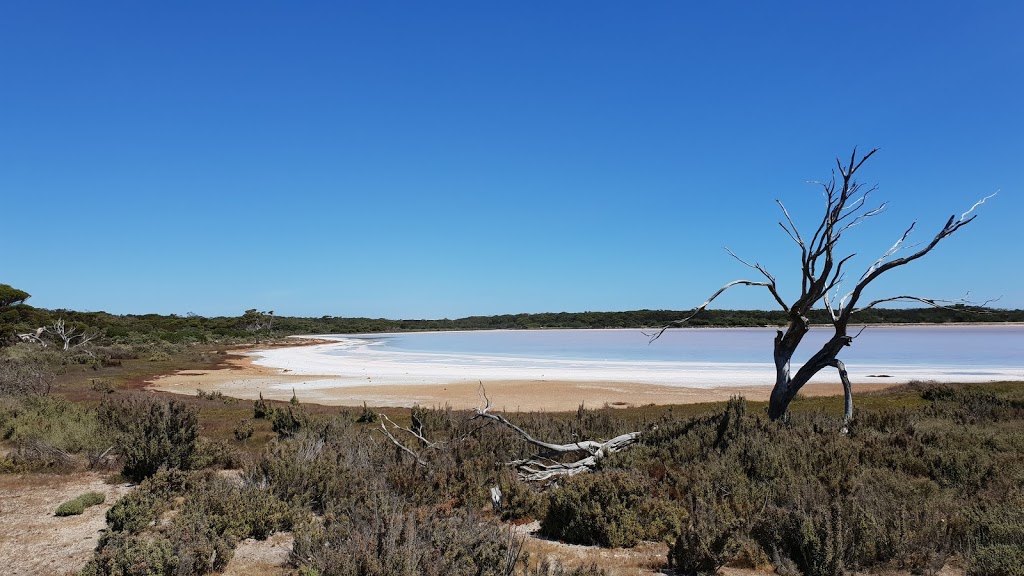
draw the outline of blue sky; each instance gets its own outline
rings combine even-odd
[[[836,156],[847,157],[853,146],[882,149],[861,171],[890,209],[849,236],[847,249],[860,254],[854,268],[869,266],[916,219],[920,241],[985,195],[1001,190],[970,225],[926,258],[878,280],[868,298],[910,292],[932,297],[1000,298],[999,307],[1024,308],[1021,227],[1024,154],[1024,4],[1019,2],[933,3],[717,2],[37,2],[0,5],[0,210],[7,247],[0,259],[0,281],[31,292],[36,306],[132,313],[235,315],[252,306],[281,314],[429,318],[521,312],[691,308],[729,280],[750,275],[722,247],[770,267],[788,298],[795,296],[798,253],[778,227],[774,198],[782,199],[803,227],[814,227],[821,193],[805,181],[828,178]],[[719,301],[722,308],[769,308],[772,300],[756,289],[738,289]]]

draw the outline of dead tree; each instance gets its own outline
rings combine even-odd
[[[993,195],[983,198],[958,217],[954,214],[929,242],[908,247],[905,243],[917,223],[911,224],[896,242],[862,274],[852,289],[836,301],[845,276],[844,266],[855,254],[840,255],[838,247],[844,233],[885,210],[885,202],[873,208],[867,208],[867,200],[876,187],[865,189],[855,179],[856,172],[878,149],[873,150],[859,158],[855,148],[847,166],[837,159],[839,179],[834,170],[830,181],[821,184],[825,201],[824,213],[813,234],[808,238],[801,234],[782,202],[776,200],[785,219],[778,223],[801,251],[801,293],[791,304],[779,294],[775,277],[759,263],[750,263],[729,252],[732,256],[764,277],[761,281],[737,280],[726,284],[684,318],[668,324],[650,336],[653,343],[667,328],[683,326],[730,288],[739,285],[765,287],[788,317],[786,329],[777,331],[774,343],[775,384],[770,396],[768,413],[771,419],[781,419],[799,391],[812,377],[825,368],[836,368],[843,385],[845,397],[845,419],[852,420],[853,410],[851,386],[845,366],[837,355],[858,336],[847,333],[851,315],[885,302],[910,300],[941,308],[953,302],[910,295],[901,295],[878,299],[860,306],[861,298],[867,286],[884,273],[925,256],[941,242],[975,219],[974,210]],[[820,304],[829,312],[834,334],[811,358],[794,372],[790,361],[810,328],[808,312]],[[912,252],[900,257],[895,255],[908,250]]]
[[[78,326],[67,326],[63,318],[60,318],[51,326],[45,328],[44,332],[56,338],[64,351],[68,351],[85,345],[101,336],[101,332],[94,330],[84,329]]]
[[[272,334],[274,318],[274,311],[260,311],[257,309],[250,309],[245,311],[242,317],[242,321],[244,329],[254,333],[255,343],[259,344],[259,334],[266,330],[268,334]]]

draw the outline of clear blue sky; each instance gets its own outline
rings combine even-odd
[[[999,307],[1024,308],[1021,220],[1024,215],[1024,2],[346,2],[31,2],[0,4],[0,209],[5,249],[0,257],[0,281],[31,292],[34,306],[131,313],[235,315],[252,306],[282,314],[428,318],[521,312],[691,308],[727,281],[750,274],[721,248],[770,266],[788,296],[794,295],[798,254],[777,225],[776,197],[808,228],[817,219],[821,194],[805,180],[826,179],[837,155],[848,156],[853,146],[883,149],[862,171],[891,209],[850,236],[847,248],[863,255],[853,268],[864,269],[916,218],[921,241],[984,195],[1001,190],[972,223],[924,260],[889,274],[868,297],[908,292],[933,297],[1002,298]],[[720,308],[767,308],[772,301],[757,289],[738,289],[720,301]]]

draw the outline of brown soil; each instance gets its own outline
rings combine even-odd
[[[68,475],[48,474],[0,474],[0,520],[0,558],[3,562],[2,573],[10,575],[59,575],[77,573],[91,557],[106,523],[104,514],[118,499],[130,491],[131,487],[125,484],[107,484],[99,473],[83,472]],[[54,517],[54,512],[59,505],[91,490],[106,495],[105,503],[87,508],[80,516]]]

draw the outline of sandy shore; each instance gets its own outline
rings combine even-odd
[[[458,410],[480,406],[479,382],[461,382],[441,384],[387,385],[352,385],[329,375],[294,375],[278,369],[257,365],[252,357],[239,354],[227,359],[227,367],[208,371],[181,371],[154,380],[148,388],[166,392],[194,395],[199,390],[206,392],[218,391],[225,395],[243,399],[256,399],[261,393],[265,399],[290,400],[294,388],[302,402],[342,406],[386,406],[407,407],[416,404],[430,407],[449,405]],[[508,380],[494,379],[482,381],[496,409],[512,411],[570,411],[582,404],[594,408],[606,406],[623,407],[653,404],[679,404],[718,401],[740,394],[751,400],[767,400],[772,386],[675,387],[631,382],[598,382],[551,380]],[[803,388],[802,394],[809,396],[839,395],[843,392],[839,385],[810,383]],[[895,383],[854,383],[855,393],[883,389]]]

